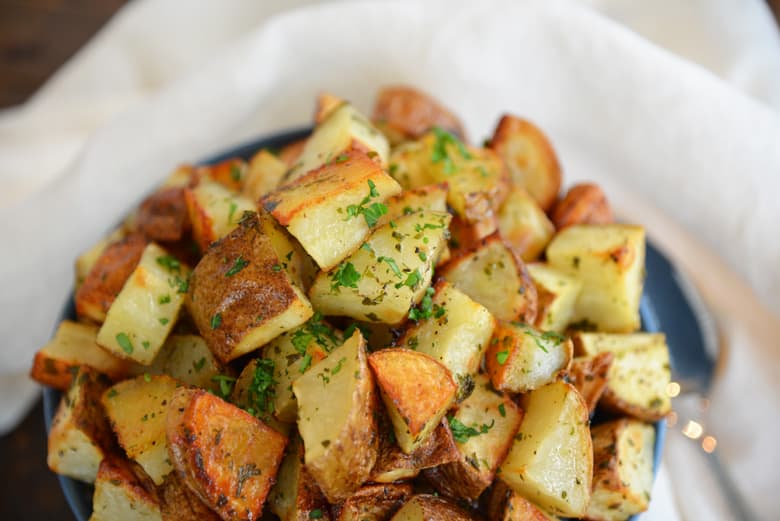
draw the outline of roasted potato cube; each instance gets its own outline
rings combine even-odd
[[[403,191],[399,194],[389,198],[385,201],[388,211],[378,219],[378,226],[385,225],[391,221],[414,212],[422,211],[447,212],[447,205],[446,200],[448,189],[447,183],[439,183],[420,187]]]
[[[149,240],[174,242],[182,239],[185,233],[189,231],[190,224],[183,187],[171,187],[160,189],[148,197],[140,204],[136,218],[136,229]]]
[[[152,365],[148,367],[147,372],[154,375],[168,375],[186,384],[200,388],[216,390],[212,377],[226,372],[227,368],[215,358],[202,337],[195,335],[171,335],[166,341],[162,349],[155,359]]]
[[[146,239],[140,234],[131,234],[108,245],[95,262],[74,296],[76,311],[79,317],[86,318],[98,323],[103,322],[110,307],[141,259],[147,244]]]
[[[255,202],[229,189],[217,182],[206,178],[199,181],[195,187],[185,189],[184,193],[189,217],[192,224],[192,230],[193,236],[201,252],[206,252],[211,244],[231,232],[239,223],[245,212],[253,212],[257,210]]]
[[[449,262],[441,271],[441,275],[458,289],[483,306],[497,319],[507,321],[518,320],[528,323],[533,323],[536,316],[536,288],[531,280],[524,263],[506,246],[498,235],[492,235],[482,241],[478,247],[462,254]]]
[[[114,380],[120,379],[128,374],[129,365],[127,361],[113,356],[98,346],[96,342],[98,327],[92,325],[79,323],[66,320],[61,322],[53,339],[36,353],[30,375],[35,380],[43,384],[65,392],[70,386],[74,375],[80,366],[86,366],[94,369]]]
[[[627,335],[592,333],[578,333],[574,336],[575,352],[579,355],[594,355],[605,352],[614,353],[614,359],[607,373],[607,386],[599,404],[611,411],[624,413],[649,422],[658,421],[671,411],[671,401],[666,389],[671,380],[668,348],[664,335],[659,333],[638,333]]]
[[[109,245],[118,241],[127,235],[127,231],[122,227],[115,230],[105,237],[100,240],[90,248],[78,256],[74,264],[75,274],[74,287],[77,292],[100,257]]]
[[[494,482],[487,501],[487,509],[488,519],[498,521],[558,521],[558,518],[554,517],[515,492],[500,479],[498,479]]]
[[[368,362],[372,369],[393,426],[398,445],[405,453],[410,454],[422,444],[438,425],[446,412],[454,401],[458,388],[448,369],[429,355],[403,348],[389,348],[372,353],[368,358]]]
[[[408,501],[404,505],[391,519],[391,521],[475,521],[476,518],[453,503],[443,498],[425,494],[421,494],[413,497]]]
[[[592,430],[595,472],[593,481],[594,487],[591,500],[586,513],[588,519],[600,521],[624,521],[634,514],[646,511],[649,504],[653,481],[653,464],[655,433],[653,426],[634,420],[620,419],[596,426]]]
[[[266,195],[261,202],[265,209],[296,238],[307,252],[322,269],[329,269],[357,249],[385,211],[387,207],[382,204],[385,199],[400,192],[401,188],[378,164],[362,152],[352,151],[338,156],[331,162]]]
[[[489,147],[497,152],[505,162],[511,174],[512,182],[525,189],[537,202],[544,211],[549,210],[556,201],[561,185],[561,171],[557,157],[551,144],[541,130],[529,121],[510,115],[506,115],[501,118],[490,142]]]
[[[442,364],[449,370],[459,387],[459,398],[466,396],[473,386],[470,379],[478,370],[483,353],[491,338],[496,321],[487,309],[444,280],[440,280],[434,286],[435,292],[432,298],[433,311],[430,317],[421,319],[417,322],[411,322],[401,338],[397,341],[397,345],[418,351],[431,356]]]
[[[260,358],[249,361],[233,384],[233,388],[230,394],[230,402],[248,412],[261,420],[267,425],[283,435],[289,436],[295,419],[290,422],[281,422],[273,415],[275,395],[279,389],[279,385],[274,377],[274,367],[269,360]],[[220,394],[228,395],[227,393],[220,389]],[[230,378],[225,381],[230,382]]]
[[[165,426],[168,405],[175,391],[180,384],[175,380],[167,376],[158,376],[144,375],[114,385],[102,394],[102,403],[109,421],[120,445],[124,450],[128,457],[136,461],[156,484],[161,484],[164,477],[173,469],[168,455]]]
[[[387,137],[391,144],[396,144],[421,137],[433,127],[439,127],[453,134],[461,140],[465,140],[465,133],[461,124],[457,117],[428,94],[408,86],[389,86],[381,89],[377,96],[372,118],[375,124]]]
[[[507,455],[522,421],[523,413],[508,396],[495,392],[490,386],[489,380],[484,375],[476,375],[475,386],[471,395],[460,404],[455,414],[449,418],[449,423],[458,448],[459,456],[456,461],[423,471],[426,477],[442,494],[458,499],[476,500],[491,483],[497,469]]]
[[[569,227],[558,233],[549,245],[546,252],[549,265],[581,281],[582,287],[575,308],[574,321],[588,320],[600,331],[621,333],[635,331],[640,327],[639,304],[642,291],[645,253],[645,230],[640,226],[616,225],[578,225]]]
[[[493,216],[488,216],[484,219],[476,222],[468,222],[457,215],[454,215],[450,227],[450,239],[449,244],[455,251],[456,256],[460,253],[478,247],[482,240],[497,232],[498,228],[498,220]]]
[[[528,271],[536,287],[538,307],[535,327],[548,331],[563,332],[566,328],[575,312],[575,305],[583,284],[578,279],[571,276],[546,264],[538,263],[527,264]]]
[[[337,502],[350,496],[366,481],[376,460],[377,454],[377,440],[374,415],[375,405],[374,381],[367,362],[365,341],[358,329],[342,346],[335,349],[313,369],[300,376],[292,385],[294,394],[299,404],[298,427],[305,446],[305,465],[330,502]]]
[[[209,249],[193,271],[190,284],[190,297],[187,302],[189,310],[198,329],[218,359],[227,362],[256,349],[282,333],[303,324],[313,313],[311,306],[303,293],[292,281],[282,266],[284,260],[277,256],[270,238],[263,232],[259,215],[255,213],[246,215],[239,227]]]
[[[194,174],[195,182],[199,183],[205,180],[217,182],[232,192],[241,192],[243,188],[248,167],[247,163],[241,158],[234,157],[212,164],[196,167]]]
[[[251,158],[247,171],[242,190],[242,195],[252,201],[257,201],[263,196],[277,188],[281,182],[288,168],[287,164],[281,159],[266,149],[262,149]]]
[[[117,456],[105,458],[100,464],[94,490],[92,507],[93,511],[89,521],[163,521],[159,499],[153,483],[129,462]]]
[[[184,403],[184,411],[169,415],[166,428],[170,456],[177,471],[192,490],[210,507],[224,519],[259,519],[266,499],[282,459],[287,438],[248,413],[203,390],[189,392],[185,390],[183,394],[186,400],[176,399],[170,406],[179,411]]]
[[[557,333],[549,331],[539,331],[528,325],[519,323],[501,323],[496,328],[485,357],[486,367],[492,383],[496,389],[513,393],[522,393],[538,388],[554,380],[569,367],[572,358],[573,348],[571,340]]]
[[[434,263],[445,244],[450,214],[425,211],[412,213],[399,218],[376,230],[357,251],[332,270],[319,273],[309,293],[313,305],[325,315],[345,315],[362,321],[381,322],[395,325],[401,323],[410,312],[410,308],[423,299],[432,276]]]
[[[355,150],[375,156],[379,167],[387,167],[389,155],[389,145],[384,135],[380,132],[360,113],[350,103],[342,103],[329,114],[315,129],[304,145],[303,150],[287,176],[286,182],[292,182],[308,173],[325,165],[351,150]]]
[[[421,470],[433,467],[454,461],[460,457],[446,419],[442,419],[439,425],[422,443],[417,449],[410,454],[404,453],[397,444],[392,425],[384,413],[379,421],[378,433],[380,438],[379,445],[379,456],[368,480],[379,483],[391,483],[397,481],[416,477]]]
[[[304,138],[283,146],[280,148],[278,156],[287,166],[288,169],[293,167],[298,163],[305,146],[309,138]]]
[[[289,275],[290,279],[301,291],[305,292],[310,288],[319,269],[315,261],[310,257],[299,243],[269,214],[262,209],[258,212],[260,229],[270,240],[271,245],[279,260],[282,269]]]
[[[325,121],[333,112],[347,102],[343,99],[330,93],[322,92],[317,96],[315,109],[314,120],[315,124],[319,125]]]
[[[389,484],[378,484],[363,486],[357,492],[341,503],[334,505],[334,521],[387,521],[404,503],[414,493],[412,483],[391,483]]]
[[[189,268],[154,243],[150,243],[145,249],[138,264],[124,285],[109,309],[105,320],[97,335],[97,343],[110,353],[122,358],[130,359],[144,365],[150,365],[158,353],[177,320],[184,301],[189,273]]]
[[[590,183],[583,183],[572,186],[563,198],[557,202],[551,213],[552,220],[558,230],[577,224],[608,224],[613,223],[614,219],[611,208],[604,193],[597,185]]]
[[[305,521],[311,519],[321,519],[327,521],[331,519],[328,504],[322,492],[310,475],[304,464],[304,453],[302,443],[297,435],[291,441],[290,446],[280,466],[276,482],[269,493],[268,500],[269,509],[283,521]]]
[[[498,211],[498,228],[501,236],[516,252],[526,262],[532,261],[538,258],[554,235],[555,228],[537,202],[522,188],[515,185],[509,192],[506,199]]]
[[[62,400],[54,417],[48,439],[48,451],[47,462],[50,469],[59,474],[90,483],[95,481],[101,460],[116,449],[111,430],[100,403],[100,397],[110,383],[103,375],[83,366],[75,373],[73,384]]]
[[[160,510],[162,517],[162,521],[221,521],[219,515],[208,507],[185,483],[176,472],[171,472],[165,478],[163,484],[157,489],[160,502]]]
[[[509,453],[499,470],[501,477],[514,491],[532,501],[547,511],[558,515],[579,517],[584,515],[590,498],[593,467],[593,453],[589,425],[587,405],[574,387],[562,381],[558,381],[529,392],[522,397],[521,406],[525,412],[523,420]]]
[[[614,359],[614,354],[610,352],[603,352],[595,355],[578,357],[573,358],[571,365],[567,372],[567,380],[575,386],[583,397],[588,407],[590,414],[593,413],[602,395],[606,388],[607,383],[608,373]]]

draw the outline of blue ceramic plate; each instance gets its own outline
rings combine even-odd
[[[702,333],[691,306],[681,289],[676,271],[666,258],[649,243],[647,248],[645,289],[640,308],[643,330],[651,332],[664,331],[670,348],[672,368],[674,376],[696,374],[711,375],[713,363],[706,353]],[[203,162],[204,164],[213,163],[232,157],[248,159],[260,148],[276,149],[309,135],[310,128],[285,132],[251,142],[227,151]],[[58,477],[66,498],[78,521],[87,521],[92,511],[92,486],[63,476]],[[58,391],[46,387],[43,393],[45,422],[48,431],[61,396]],[[656,435],[654,472],[658,472],[665,435],[665,422],[656,423]],[[60,319],[76,319],[73,302],[70,298]],[[635,516],[631,519],[636,520],[640,516]]]

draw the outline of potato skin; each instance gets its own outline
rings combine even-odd
[[[196,496],[181,479],[175,471],[166,476],[162,485],[157,488],[160,501],[160,508],[163,521],[219,521],[220,517]]]
[[[486,509],[488,519],[496,521],[549,521],[554,519],[532,503],[518,494],[514,492],[501,480],[497,479],[494,483],[488,495]]]
[[[473,516],[450,501],[436,496],[425,494],[420,494],[411,498],[396,514],[391,521],[475,521],[477,518]]]
[[[572,186],[563,198],[557,202],[551,213],[551,217],[556,229],[560,230],[566,227],[578,224],[609,224],[614,222],[613,214],[605,194],[598,185],[591,183],[583,183]]]
[[[431,128],[437,126],[457,136],[460,140],[465,141],[465,133],[462,125],[456,116],[429,95],[423,92],[408,86],[390,86],[382,89],[378,93],[373,113],[373,121],[388,137],[391,142],[396,143],[421,137]]]
[[[382,521],[390,518],[414,492],[412,483],[393,483],[389,484],[368,485],[363,487],[343,502],[333,506],[334,521]]]
[[[183,187],[171,187],[161,189],[146,198],[139,207],[136,217],[137,230],[150,240],[154,241],[171,242],[180,241],[189,230],[191,226],[185,200]]]
[[[160,499],[153,482],[138,465],[117,455],[113,455],[105,458],[101,463],[98,472],[93,499],[93,513],[89,521],[133,521],[140,518],[152,521],[162,519],[160,515]],[[121,487],[123,495],[121,501],[117,501],[117,491]]]
[[[599,401],[607,386],[607,375],[614,359],[614,353],[608,352],[604,352],[591,357],[584,357],[574,358],[567,374],[567,378],[578,390],[583,397],[591,414],[593,413]]]
[[[138,233],[133,233],[109,245],[100,256],[75,295],[75,305],[78,316],[100,323],[104,321],[109,308],[129,277],[133,272],[140,260],[146,246],[147,242],[143,235]]]

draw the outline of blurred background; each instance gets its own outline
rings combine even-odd
[[[128,0],[0,0],[0,110],[6,110],[27,100],[50,76],[85,44]],[[57,521],[73,519],[60,490],[56,477],[46,469],[45,458],[46,452],[42,410],[39,402],[22,424],[14,431],[0,438],[0,460],[6,483],[0,488],[0,519]],[[767,0],[776,20],[780,20],[780,0]]]

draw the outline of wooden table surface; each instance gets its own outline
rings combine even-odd
[[[79,49],[128,0],[0,0],[0,108],[24,102],[47,78]],[[8,435],[0,437],[0,462],[5,482],[0,488],[0,519],[18,521],[73,521],[73,517],[63,497],[56,477],[47,470],[45,461],[46,445],[41,404],[39,402],[21,426]],[[780,22],[780,0],[767,0],[776,18]]]

